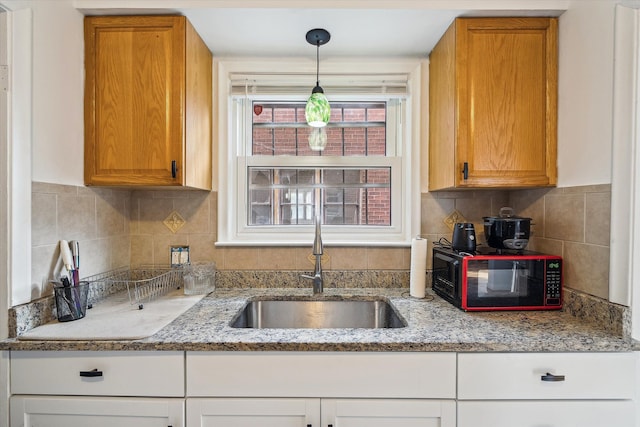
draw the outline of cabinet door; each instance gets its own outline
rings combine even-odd
[[[456,405],[454,400],[446,400],[440,401],[436,400],[390,399],[323,399],[321,404],[322,426],[332,425],[338,427],[456,427]]]
[[[85,60],[86,78],[85,101],[85,184],[92,185],[132,184],[137,185],[177,185],[182,182],[183,162],[183,103],[185,79],[185,17],[136,17],[88,17],[85,21]]]
[[[237,399],[231,398],[188,398],[187,403],[187,427],[253,427],[258,425],[262,427],[304,427],[308,426],[319,427],[320,415],[320,399],[279,399],[241,398]]]
[[[493,401],[466,401],[458,403],[458,427],[602,427],[606,426],[625,427],[635,427],[634,414],[634,403],[630,401],[522,401],[518,402],[510,401],[499,402]]]
[[[184,427],[184,401],[180,399],[107,398],[46,397],[40,396],[12,396],[11,401],[11,427],[112,427]]]
[[[456,20],[456,51],[458,111],[457,153],[458,185],[476,187],[548,186],[556,184],[557,96],[557,20],[550,18],[503,18],[475,19]],[[467,179],[461,172],[467,169]]]

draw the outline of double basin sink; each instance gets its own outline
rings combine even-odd
[[[274,328],[307,328],[316,329],[339,328],[401,328],[407,326],[406,322],[398,313],[391,303],[381,299],[369,300],[312,300],[290,299],[285,300],[265,299],[251,300],[239,311],[231,322],[231,326],[235,328],[255,328],[259,329]]]

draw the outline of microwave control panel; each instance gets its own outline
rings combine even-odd
[[[546,264],[546,305],[552,306],[553,305],[561,305],[561,289],[562,285],[561,281],[562,271],[562,259],[547,259]]]

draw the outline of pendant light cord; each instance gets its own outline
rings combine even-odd
[[[316,77],[317,77],[316,86],[319,86],[319,51],[320,41],[318,40],[316,44],[317,48],[317,58],[316,62],[317,66],[317,70]]]

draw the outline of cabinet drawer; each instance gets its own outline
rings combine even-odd
[[[636,366],[635,355],[631,353],[539,353],[468,354],[458,355],[458,399],[619,399],[633,399]],[[542,378],[548,374],[556,375],[556,378]]]
[[[601,427],[605,426],[628,427],[634,427],[634,402],[628,401],[537,401],[533,402],[523,401],[467,401],[458,403],[458,427],[572,427]]]
[[[253,396],[270,397],[290,397],[311,396],[334,397],[425,398],[455,398],[455,353],[381,353],[329,352],[187,352],[187,396],[194,397],[249,397]]]
[[[184,352],[94,352],[18,351],[11,353],[11,394],[83,395],[94,396],[155,396],[178,397],[184,396]]]

